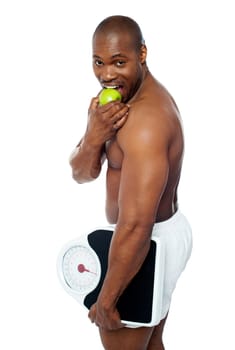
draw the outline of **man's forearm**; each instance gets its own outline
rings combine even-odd
[[[116,237],[114,237],[111,246],[109,257],[109,264],[108,269],[104,283],[100,295],[100,300],[102,304],[105,308],[114,307],[118,300],[120,296],[126,288],[127,286],[139,270],[143,263],[147,255],[150,245],[150,240],[149,235],[135,232],[130,235],[126,234],[121,236],[127,236],[124,238],[119,239]]]
[[[105,158],[104,149],[104,145],[99,146],[95,146],[91,145],[83,140],[82,140],[72,153],[69,160],[72,170],[73,179],[79,183],[83,183],[91,181],[95,179],[99,176],[101,170],[102,164]]]

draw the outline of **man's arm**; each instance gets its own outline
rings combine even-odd
[[[70,156],[69,162],[72,168],[72,173],[73,179],[79,183],[83,183],[91,181],[95,179],[99,176],[104,159],[105,161],[104,145],[97,146],[93,146],[90,142],[86,140],[86,136],[84,136]]]
[[[129,107],[123,103],[117,102],[112,102],[103,106],[99,106],[99,102],[98,98],[93,98],[90,105],[88,115],[88,122],[85,134],[81,141],[72,153],[69,161],[72,169],[73,179],[79,183],[91,181],[99,176],[103,162],[105,158],[105,143],[115,135],[118,129],[122,127],[126,120],[128,113]]]
[[[109,258],[108,269],[104,283],[96,305],[95,310],[91,310],[90,315],[92,320],[102,327],[113,329],[121,327],[116,308],[116,304],[120,296],[133,278],[139,270],[145,259],[149,249],[152,230],[160,200],[165,188],[167,182],[169,169],[168,156],[168,150],[169,138],[164,129],[160,130],[156,130],[156,125],[145,127],[144,122],[132,129],[122,140],[120,136],[120,145],[124,153],[124,157],[122,165],[121,178],[119,193],[119,216],[114,235],[111,244]]]

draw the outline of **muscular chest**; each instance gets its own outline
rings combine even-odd
[[[108,166],[115,169],[121,169],[123,157],[123,153],[118,144],[115,137],[107,142],[106,143],[106,154],[108,162]]]

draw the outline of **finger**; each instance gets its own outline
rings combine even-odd
[[[116,130],[120,129],[125,123],[127,119],[128,115],[128,111],[126,114],[121,117],[113,123],[113,129]]]
[[[125,116],[127,116],[129,112],[129,110],[128,106],[125,106],[125,107],[115,113],[114,114],[111,118],[111,119],[113,123],[117,122],[122,118]]]
[[[99,99],[96,97],[92,98],[92,99],[90,103],[89,110],[93,110],[97,109],[97,108],[99,104]]]
[[[114,322],[116,323],[109,324],[109,325],[105,327],[106,326],[98,326],[101,328],[112,331],[120,329],[126,327],[126,325],[120,322]]]
[[[119,108],[119,109],[123,107],[124,105],[125,107],[125,104],[117,100],[115,101],[116,100],[112,101],[111,101],[104,105],[100,105],[101,108],[108,109],[115,107],[115,108]]]
[[[91,309],[88,314],[88,316],[92,323],[93,322],[94,322],[92,314],[92,313]]]
[[[95,304],[93,305],[92,305],[88,313],[88,317],[89,317],[92,323],[94,323],[94,321],[96,317],[96,308]]]
[[[125,111],[129,109],[129,106],[125,104],[118,101],[114,101],[106,104],[107,105],[99,106],[99,107],[103,114],[108,113],[108,115],[112,117],[112,118],[116,116],[116,114],[120,113],[121,114],[125,113]]]
[[[92,324],[93,323],[95,322],[95,318],[90,314],[88,316]]]
[[[118,120],[117,121],[113,123],[113,127],[116,131],[117,130],[123,126],[123,125],[126,121],[128,116],[128,112]]]

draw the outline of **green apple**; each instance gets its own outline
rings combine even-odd
[[[99,95],[99,101],[100,105],[104,105],[110,102],[115,101],[121,101],[122,97],[122,96],[118,90],[113,88],[104,88]]]

